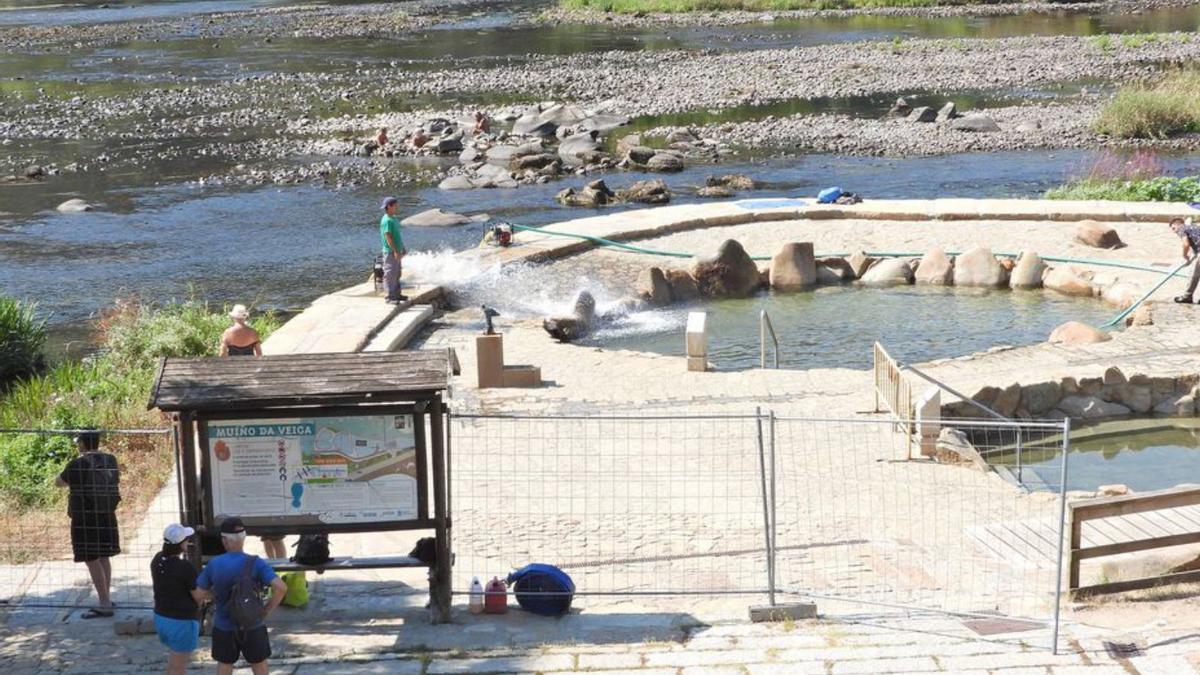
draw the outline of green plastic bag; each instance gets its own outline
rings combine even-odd
[[[285,572],[280,576],[288,588],[281,604],[292,607],[303,608],[308,604],[309,596],[305,572]]]

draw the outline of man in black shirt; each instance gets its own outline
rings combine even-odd
[[[100,433],[92,428],[81,432],[76,438],[80,456],[68,463],[57,479],[58,485],[69,488],[68,512],[71,522],[71,536],[74,560],[86,564],[98,597],[98,606],[85,612],[81,618],[112,617],[114,612],[110,595],[112,576],[110,557],[120,553],[119,535],[115,511],[120,500],[119,487],[119,470],[116,459],[113,455],[99,451]]]
[[[197,649],[200,629],[199,612],[199,602],[201,595],[196,585],[197,572],[191,563],[180,557],[186,542],[195,534],[195,529],[174,523],[164,529],[162,550],[153,557],[150,565],[153,585],[155,626],[160,640],[169,650],[167,675],[181,675],[185,673],[193,652]]]

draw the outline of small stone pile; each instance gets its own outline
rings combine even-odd
[[[932,106],[913,106],[904,97],[897,99],[887,113],[888,117],[903,119],[908,122],[915,123],[933,123],[946,124],[953,130],[966,132],[981,133],[997,132],[1001,129],[994,119],[988,116],[976,113],[965,115],[958,113],[955,102],[947,102],[940,108],[935,110]]]

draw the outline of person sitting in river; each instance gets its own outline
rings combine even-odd
[[[378,146],[382,148],[387,145],[389,140],[388,135],[388,127],[380,127],[375,140]]]
[[[1185,261],[1196,260],[1185,294],[1175,297],[1174,302],[1184,304],[1191,304],[1193,300],[1193,295],[1200,281],[1200,256],[1196,255],[1200,252],[1200,226],[1193,223],[1190,217],[1185,220],[1178,218],[1172,219],[1169,224],[1171,228],[1182,241],[1182,255]]]
[[[422,128],[418,128],[413,132],[409,138],[409,142],[414,149],[420,149],[429,141],[429,137]]]
[[[474,130],[475,134],[487,134],[490,130],[490,125],[491,121],[488,115],[481,111],[476,111],[474,114],[475,121]]]
[[[261,338],[255,329],[248,325],[249,313],[244,305],[239,304],[234,306],[228,316],[233,320],[233,324],[222,333],[219,356],[261,356]]]

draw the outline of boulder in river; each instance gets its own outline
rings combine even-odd
[[[1078,270],[1077,268],[1067,266],[1050,268],[1043,276],[1043,287],[1068,295],[1083,296],[1093,296],[1094,290],[1091,281],[1091,273]]]
[[[601,180],[596,180],[579,189],[567,187],[556,194],[556,200],[565,205],[577,207],[597,207],[611,203],[617,195]]]
[[[699,289],[696,281],[687,270],[677,269],[667,270],[664,273],[669,284],[673,302],[689,302],[700,297]]]
[[[880,287],[911,284],[914,280],[913,271],[907,260],[900,258],[889,258],[880,261],[870,267],[860,278],[861,283],[867,286]]]
[[[973,114],[955,119],[950,122],[950,128],[959,131],[979,133],[998,132],[1000,128],[996,122],[990,117],[978,114]]]
[[[646,162],[646,168],[651,171],[667,173],[672,173],[681,171],[685,168],[681,157],[673,152],[658,152]]]
[[[949,121],[958,117],[958,115],[955,102],[950,101],[946,103],[938,110],[937,114],[936,121],[940,123]]]
[[[731,188],[721,185],[710,185],[701,188],[696,192],[697,196],[707,198],[730,198],[734,197],[736,193]]]
[[[484,222],[490,218],[487,214],[481,214],[474,216],[468,216],[452,212],[444,211],[440,208],[434,208],[413,215],[401,220],[401,225],[416,227],[448,227],[464,225],[471,223]]]
[[[558,155],[563,159],[564,163],[570,166],[579,166],[586,163],[586,158],[591,153],[599,151],[601,146],[597,132],[593,131],[574,135],[563,139],[558,148]]]
[[[754,190],[757,184],[749,177],[743,174],[725,174],[723,175],[711,175],[706,177],[706,186],[711,187],[725,187],[735,191],[743,191]]]
[[[642,271],[637,279],[636,291],[637,295],[655,306],[662,307],[670,304],[672,300],[671,286],[663,270],[658,267],[651,267]]]
[[[809,242],[791,242],[784,245],[772,258],[769,270],[769,284],[773,289],[781,291],[797,291],[814,286],[817,282],[817,273],[813,250],[813,244]]]
[[[1037,253],[1031,250],[1024,250],[1019,254],[1014,268],[1010,271],[1009,286],[1013,289],[1035,289],[1042,287],[1042,280],[1047,266],[1044,261]]]
[[[1007,285],[1008,279],[1008,272],[995,257],[990,248],[981,246],[971,249],[956,257],[954,265],[953,280],[955,286],[968,287],[980,287],[995,288]]]
[[[737,297],[747,297],[754,293],[761,283],[760,273],[756,265],[738,241],[726,240],[719,247],[715,256],[699,260],[694,266],[692,275],[696,280],[701,295],[712,298]]]
[[[83,199],[75,198],[65,201],[57,206],[56,210],[62,213],[78,213],[92,211],[96,207]]]
[[[954,263],[941,247],[936,247],[926,253],[921,259],[914,273],[915,282],[919,284],[938,285],[949,285],[953,283]]]
[[[459,190],[472,189],[476,187],[470,177],[463,175],[452,175],[442,180],[438,185],[439,189],[446,190]]]
[[[623,201],[650,204],[654,205],[668,203],[672,195],[664,181],[658,179],[638,181],[617,191],[617,196]]]
[[[625,158],[632,163],[640,165],[644,165],[652,159],[658,151],[647,146],[637,145],[627,149],[624,154]]]
[[[906,118],[907,122],[920,123],[931,123],[937,120],[937,111],[930,107],[926,106],[921,106],[913,108]]]

